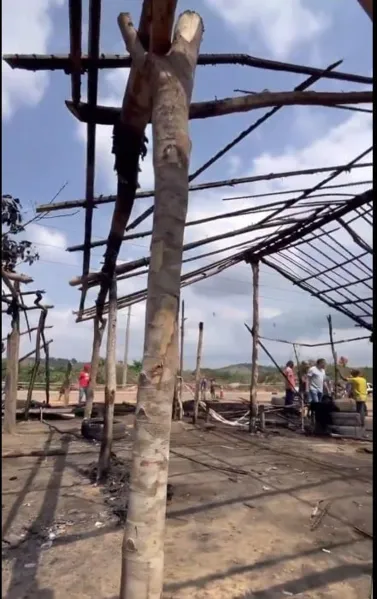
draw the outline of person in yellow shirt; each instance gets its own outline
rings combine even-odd
[[[353,369],[350,372],[350,377],[344,377],[341,373],[341,377],[350,385],[351,396],[356,402],[356,410],[360,413],[361,421],[361,425],[365,427],[365,418],[367,415],[367,407],[366,403],[367,399],[367,382],[364,376],[363,377],[359,370]]]

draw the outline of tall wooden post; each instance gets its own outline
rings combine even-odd
[[[192,93],[195,69],[203,31],[202,20],[196,12],[187,11],[179,17],[170,50],[166,56],[145,53],[129,15],[122,15],[118,21],[128,50],[134,64],[148,75],[152,102],[153,157],[155,177],[155,198],[146,312],[143,362],[138,389],[128,511],[122,551],[122,570],[120,599],[158,599],[162,596],[164,561],[164,540],[172,403],[178,364],[175,339],[177,320],[184,233],[188,202],[188,177],[191,146],[188,125],[188,114]],[[157,31],[160,21],[154,21],[159,6],[164,4],[153,2],[152,39],[156,40]],[[176,4],[170,1],[164,6]]]
[[[195,380],[195,394],[194,398],[193,419],[193,423],[196,424],[198,417],[198,411],[200,395],[201,360],[202,356],[203,338],[203,329],[204,327],[203,322],[199,322],[199,331],[198,340],[196,361]]]
[[[127,320],[125,336],[125,342],[124,357],[122,375],[122,388],[125,388],[127,383],[128,361],[129,340],[130,328],[131,310],[131,306],[128,307]]]
[[[373,23],[373,0],[358,0],[358,1],[360,5],[364,10],[371,20]]]
[[[252,353],[251,374],[250,397],[249,433],[252,433],[255,429],[255,424],[258,410],[257,403],[258,366],[259,333],[259,263],[252,263],[253,293],[253,323],[252,328],[253,332],[252,341]]]
[[[337,354],[335,348],[333,336],[333,333],[332,318],[330,314],[327,318],[329,330],[329,335],[332,354],[333,358],[334,366],[334,399],[336,399],[338,394],[338,382],[339,378],[338,373]]]
[[[117,381],[116,380],[116,338],[117,316],[117,289],[116,280],[114,276],[109,293],[109,306],[106,361],[105,405],[104,416],[104,427],[98,463],[97,476],[97,481],[102,481],[106,479],[109,470],[113,432],[113,425],[114,407]]]
[[[47,310],[42,309],[40,314],[36,336],[36,344],[35,359],[33,367],[30,378],[26,401],[24,411],[24,416],[25,420],[28,420],[29,412],[31,404],[34,387],[36,379],[40,365],[40,361],[41,339],[44,328],[47,315]]]
[[[5,387],[4,425],[4,432],[11,434],[15,432],[16,424],[17,395],[18,387],[19,357],[20,333],[20,318],[18,307],[12,315],[11,330],[7,337],[7,361]],[[15,281],[14,286],[15,291],[19,292],[20,285]]]
[[[92,354],[91,359],[90,378],[87,393],[87,398],[84,411],[84,418],[88,420],[91,416],[93,406],[94,394],[96,386],[100,360],[100,350],[104,333],[106,326],[106,320],[101,320],[96,316],[94,320]]]
[[[182,299],[181,306],[181,315],[180,338],[180,361],[179,372],[180,378],[179,393],[179,397],[182,404],[183,404],[183,383],[184,361],[184,348],[185,326],[185,303]]]

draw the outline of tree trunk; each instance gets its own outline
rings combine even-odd
[[[100,350],[103,336],[106,325],[106,320],[99,320],[96,316],[94,320],[94,326],[93,341],[91,361],[90,376],[84,413],[84,418],[87,419],[91,418],[94,396],[99,368],[100,356]]]
[[[252,433],[255,429],[255,424],[258,410],[257,399],[258,369],[259,319],[259,263],[252,263],[253,289],[253,320],[252,355],[251,374],[250,397],[250,405],[249,432]]]
[[[115,400],[117,382],[116,379],[116,350],[117,306],[117,286],[115,276],[110,286],[109,299],[109,307],[107,343],[106,356],[106,373],[105,394],[104,427],[98,463],[97,478],[98,482],[103,482],[106,478],[109,470],[113,433],[114,404]]]
[[[125,340],[125,345],[124,358],[122,376],[122,388],[126,388],[127,381],[128,363],[129,336],[130,332],[131,307],[129,305],[128,309],[126,329]]]
[[[11,332],[7,337],[7,365],[6,370],[5,393],[4,420],[4,432],[11,434],[15,432],[16,424],[17,395],[19,363],[20,326],[20,322],[19,311],[13,315]]]
[[[41,335],[44,329],[45,322],[47,314],[47,310],[42,310],[39,319],[38,327],[36,335],[36,346],[35,359],[33,367],[31,374],[30,379],[28,390],[27,397],[24,410],[24,416],[25,420],[28,420],[30,406],[31,404],[34,387],[40,364]]]
[[[183,240],[188,200],[188,171],[191,146],[188,131],[188,111],[191,98],[195,68],[203,30],[201,18],[196,13],[188,11],[181,15],[178,21],[171,50],[166,58],[149,55],[147,67],[150,71],[152,98],[153,156],[156,192],[147,297],[143,364],[139,379],[128,513],[122,552],[122,570],[120,599],[160,599],[162,594],[164,559],[164,538],[172,404],[175,378],[177,369],[176,348],[174,341],[179,298]],[[130,23],[124,33],[128,40],[128,49],[133,59],[143,65],[145,54],[138,41],[136,32]]]
[[[204,325],[201,321],[199,324],[199,332],[198,341],[196,362],[195,379],[195,394],[194,398],[193,419],[193,423],[196,424],[198,417],[198,411],[200,395],[200,378],[201,374],[200,370],[201,366],[202,351],[203,341],[203,329]]]

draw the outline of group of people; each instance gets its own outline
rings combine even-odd
[[[308,405],[310,411],[313,415],[314,411],[313,406],[322,401],[324,396],[332,396],[332,384],[326,373],[326,362],[323,358],[319,358],[315,365],[310,367],[308,363],[304,361],[299,365],[297,375],[297,380],[293,361],[288,361],[284,373],[286,386],[285,389],[285,406],[289,406],[293,405],[296,394],[302,397],[305,405]],[[358,369],[351,369],[350,376],[345,376],[338,367],[339,376],[347,383],[348,396],[355,400],[357,410],[360,414],[363,426],[367,413],[367,381]]]

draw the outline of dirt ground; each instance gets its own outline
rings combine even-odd
[[[368,599],[372,568],[372,456],[361,449],[372,444],[311,438],[284,431],[251,437],[246,433],[217,425],[209,430],[184,423],[173,423],[169,482],[174,485],[174,495],[168,507],[165,553],[165,580],[164,599],[273,599],[291,596],[306,599]],[[60,449],[60,455],[49,457],[2,458],[3,599],[117,599],[120,579],[122,528],[106,506],[101,489],[92,485],[82,472],[98,456],[98,446],[34,421],[18,424],[18,435],[3,437],[3,454],[11,450]],[[126,438],[113,444],[115,453],[126,460],[130,458],[132,415],[122,418],[129,428]],[[80,420],[51,422],[62,431],[79,433]],[[324,515],[315,527],[313,513],[317,507]]]

